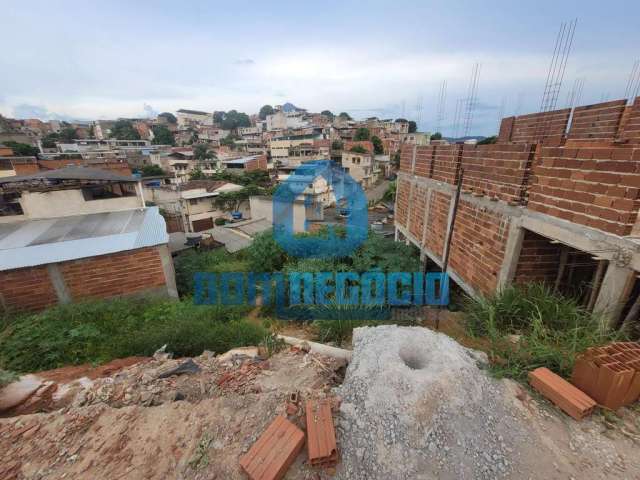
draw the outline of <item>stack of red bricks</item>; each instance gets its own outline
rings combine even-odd
[[[462,166],[464,170],[463,189],[503,200],[521,203],[524,199],[525,185],[527,181],[528,171],[533,154],[533,146],[525,144],[497,145],[464,145],[462,152]]]
[[[575,108],[570,129],[567,138],[569,139],[602,141],[603,140],[614,140],[617,135],[627,100],[616,100],[613,101],[579,107]]]
[[[629,405],[637,401],[640,396],[640,342],[616,342],[604,347],[596,347],[590,348],[576,360],[571,380],[574,385],[597,401],[601,405],[614,411],[623,406]]]
[[[528,208],[570,221],[619,235],[628,235],[635,223],[640,203],[640,148],[586,148],[544,147],[535,160],[532,171],[533,177],[530,183]]]

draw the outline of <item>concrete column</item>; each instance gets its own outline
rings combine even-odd
[[[498,276],[497,289],[499,291],[513,282],[517,268],[524,238],[525,231],[521,226],[519,221],[512,219],[509,226],[507,241],[505,248],[505,252],[501,268]]]
[[[51,283],[54,288],[59,303],[63,304],[70,303],[72,299],[70,293],[66,284],[62,273],[59,268],[59,264],[53,263],[47,265],[47,268]]]
[[[172,257],[168,247],[168,245],[162,245],[158,247],[165,278],[168,296],[172,298],[179,298],[176,283],[174,266]]]
[[[601,285],[599,293],[594,306],[594,312],[602,316],[603,326],[607,328],[614,328],[619,319],[622,310],[627,300],[635,278],[633,270],[626,267],[620,267],[613,263],[609,263]]]

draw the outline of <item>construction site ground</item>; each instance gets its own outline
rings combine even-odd
[[[294,392],[302,399],[331,397],[335,407],[334,419],[341,460],[335,469],[316,470],[307,464],[304,450],[286,474],[286,479],[361,478],[533,478],[561,479],[640,478],[640,459],[637,453],[640,428],[638,410],[624,409],[621,417],[599,413],[578,423],[524,387],[512,381],[492,379],[481,367],[483,355],[467,350],[444,335],[420,328],[431,352],[441,352],[451,370],[434,368],[422,362],[406,344],[423,338],[413,330],[358,329],[353,359],[345,373],[345,362],[289,347],[263,361],[251,354],[219,357],[207,352],[193,359],[172,359],[161,353],[153,358],[123,359],[98,368],[72,367],[39,374],[45,384],[36,397],[5,413],[0,420],[1,479],[246,479],[237,462],[278,414],[285,416],[304,429],[304,410],[287,411],[287,401]],[[476,396],[464,382],[481,385]],[[184,367],[182,374],[170,374],[177,367]],[[400,341],[399,357],[392,339]],[[392,359],[388,365],[379,361],[386,356]],[[416,387],[405,385],[406,380],[415,380]],[[386,390],[377,393],[381,380]],[[374,351],[379,348],[386,349],[383,356]]]

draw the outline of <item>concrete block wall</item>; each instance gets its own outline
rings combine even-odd
[[[167,246],[159,246],[134,250],[41,266],[4,271],[0,272],[0,307],[9,311],[38,311],[56,304],[88,298],[107,298],[147,293],[168,294],[168,289],[172,284],[175,289],[175,278],[168,278],[167,269],[163,262],[161,249]],[[172,265],[169,274],[173,275]]]
[[[629,235],[636,221],[640,204],[640,148],[586,148],[542,147],[534,160],[529,188],[528,208],[542,213],[618,235]]]

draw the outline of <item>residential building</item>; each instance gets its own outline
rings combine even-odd
[[[179,129],[186,129],[184,128],[200,125],[213,125],[213,114],[211,113],[194,110],[181,109],[176,112],[177,123]]]
[[[170,151],[163,151],[150,154],[150,163],[158,166],[164,170],[171,179],[172,183],[178,184],[186,182],[190,179],[191,174],[198,168],[198,162],[195,160],[193,152],[190,148],[184,149],[175,148]]]
[[[222,167],[230,172],[241,173],[251,171],[262,170],[266,171],[268,167],[267,162],[267,155],[254,155],[245,157],[221,160]]]
[[[215,205],[215,198],[222,193],[241,190],[242,186],[228,182],[211,180],[192,180],[176,185],[148,184],[144,188],[145,200],[161,207],[165,213],[168,228],[170,233],[179,231],[188,232],[198,232],[214,228],[216,218],[228,218],[231,213],[220,209]],[[241,206],[240,212],[248,213],[248,205]]]
[[[375,164],[373,155],[370,153],[360,153],[344,150],[342,153],[342,166],[347,173],[365,189],[370,188],[376,181],[380,172],[379,168]]]
[[[124,296],[157,295],[178,298],[172,259],[167,246],[168,236],[163,218],[156,207],[152,207],[28,220],[7,224],[0,224],[0,311],[37,311],[56,305],[92,298],[110,298]]]
[[[40,172],[29,175],[0,178],[0,223],[10,223],[19,221],[128,210],[145,207],[141,185],[136,177],[118,175],[108,171],[76,166],[71,166],[60,169]]]

